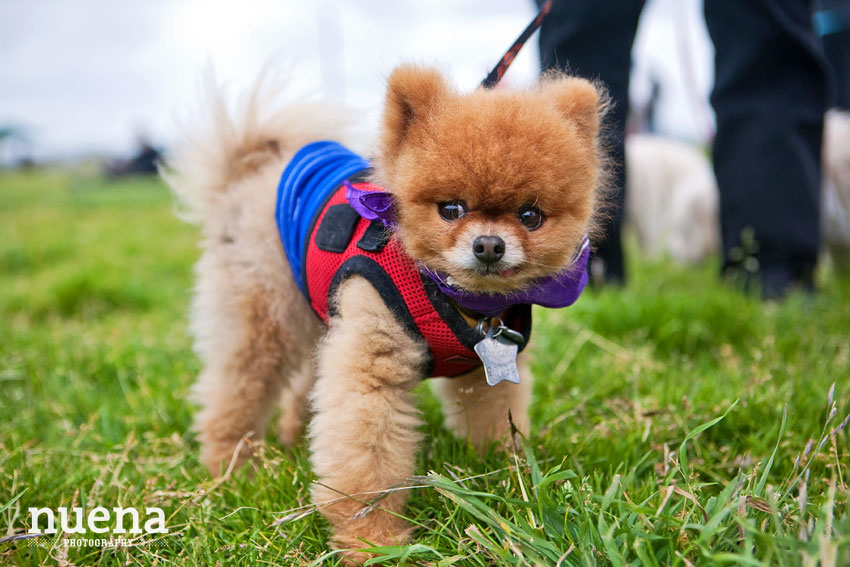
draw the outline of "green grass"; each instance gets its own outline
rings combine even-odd
[[[448,566],[529,565],[850,565],[848,429],[834,433],[850,409],[850,278],[823,273],[820,293],[812,298],[794,296],[779,304],[763,304],[718,282],[715,263],[691,269],[640,259],[632,245],[630,286],[591,292],[566,311],[536,312],[534,433],[511,449],[480,455],[442,428],[437,403],[424,386],[420,391],[426,434],[406,515],[419,526],[412,546],[382,549],[375,564]],[[158,506],[165,511],[170,535],[131,549],[66,548],[57,538],[0,543],[0,565],[306,565],[323,557],[327,566],[338,562],[326,554],[327,524],[308,506],[311,473],[305,448],[283,449],[269,435],[247,473],[214,483],[198,462],[198,445],[187,430],[193,413],[185,394],[199,368],[185,331],[198,234],[174,218],[172,200],[161,184],[151,179],[104,183],[55,173],[0,174],[0,538],[27,531],[30,507]]]

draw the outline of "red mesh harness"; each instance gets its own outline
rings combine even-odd
[[[404,251],[397,239],[387,232],[382,223],[361,218],[346,199],[344,186],[340,186],[319,210],[309,231],[301,272],[311,307],[326,324],[334,313],[334,306],[330,301],[339,285],[348,277],[359,276],[368,280],[379,293],[388,307],[410,335],[424,340],[430,351],[429,376],[454,377],[468,372],[482,364],[472,348],[482,337],[468,323],[431,280],[419,272],[415,263]],[[526,338],[520,349],[527,345],[531,327],[530,305],[517,305],[510,308],[503,317],[504,322]],[[382,189],[355,177],[350,181],[357,188],[373,192]]]

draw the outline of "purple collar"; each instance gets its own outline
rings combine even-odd
[[[525,290],[505,294],[473,293],[454,287],[446,282],[446,276],[427,269],[421,269],[438,287],[441,291],[463,308],[490,317],[497,315],[511,306],[519,304],[535,304],[550,308],[560,308],[572,305],[578,298],[588,282],[587,265],[590,252],[588,239],[586,235],[570,267],[558,274],[536,280],[533,286]],[[386,227],[395,227],[393,195],[384,191],[364,191],[356,188],[346,180],[346,197],[350,204],[362,218],[369,220],[380,220]]]
[[[395,227],[394,199],[391,193],[384,191],[367,191],[356,188],[347,180],[343,183],[346,188],[346,198],[351,206],[354,208],[361,217],[367,220],[379,220],[387,227]]]
[[[436,283],[440,290],[462,307],[489,317],[495,316],[511,306],[518,304],[535,304],[550,308],[561,308],[570,306],[577,300],[588,282],[587,265],[590,251],[588,238],[584,237],[579,251],[569,268],[555,275],[537,279],[530,288],[506,294],[472,293],[447,284],[444,275],[427,270],[422,271]]]

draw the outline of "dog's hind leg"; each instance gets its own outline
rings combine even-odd
[[[526,436],[529,428],[528,409],[531,393],[531,375],[522,362],[523,356],[521,353],[520,362],[521,384],[502,382],[494,386],[488,386],[482,367],[460,377],[434,380],[432,387],[440,399],[445,417],[445,425],[458,438],[467,439],[480,450],[486,449],[491,442],[505,438],[510,433],[509,411],[515,427]]]
[[[285,265],[235,263],[240,256],[231,256],[221,252],[207,251],[198,266],[200,277],[194,308],[193,324],[198,338],[198,350],[205,366],[193,390],[193,397],[202,406],[195,418],[195,426],[201,445],[201,460],[215,476],[232,460],[238,465],[250,455],[250,441],[240,443],[247,435],[256,441],[262,438],[268,421],[283,387],[297,374],[310,355],[320,331],[319,325],[288,276]]]
[[[278,439],[283,445],[292,446],[299,441],[303,433],[305,419],[309,412],[309,393],[315,381],[315,374],[313,362],[311,357],[306,357],[302,367],[297,373],[292,376],[283,391],[280,402],[281,412],[278,422]]]
[[[318,481],[313,490],[313,500],[333,525],[333,545],[337,548],[357,549],[374,545],[402,544],[410,530],[409,524],[398,517],[406,498],[406,491],[398,491],[388,495],[379,492],[400,485],[413,474],[417,446],[421,436],[417,429],[420,424],[419,413],[415,406],[412,390],[421,381],[426,365],[426,347],[408,335],[371,285],[363,279],[353,278],[342,284],[338,296],[339,316],[331,321],[330,330],[319,348],[317,381],[312,393],[313,416],[309,430],[313,465]],[[349,560],[363,561],[367,555],[349,550],[346,554]],[[376,501],[374,509],[364,509],[364,503]]]

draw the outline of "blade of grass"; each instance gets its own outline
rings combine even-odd
[[[687,442],[694,438],[704,431],[712,427],[723,420],[728,414],[738,403],[739,399],[736,399],[722,415],[711,420],[695,428],[688,433],[680,446],[679,453],[679,467],[685,481],[689,482],[687,450]]]

